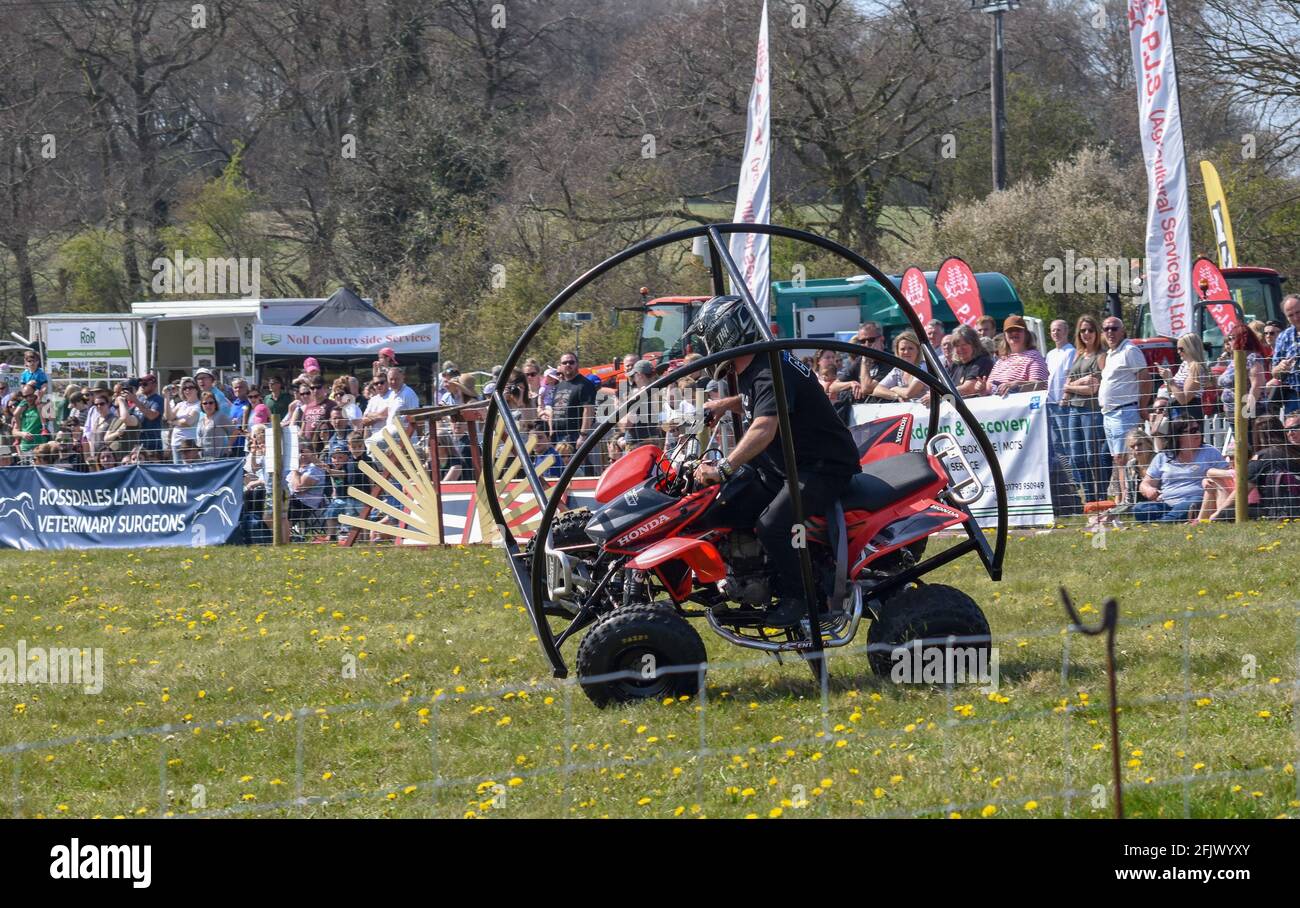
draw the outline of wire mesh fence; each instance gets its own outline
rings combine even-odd
[[[827,652],[829,677],[776,668],[770,660],[740,659],[660,670],[697,677],[698,693],[600,711],[584,697],[583,686],[611,680],[645,681],[638,673],[493,685],[453,676],[441,687],[419,690],[406,673],[389,679],[393,697],[254,711],[217,719],[193,719],[0,745],[7,768],[9,811],[16,817],[75,815],[103,816],[384,815],[454,817],[603,816],[1107,817],[1115,811],[1115,794],[1101,642],[1081,636],[1078,624],[994,634],[992,671],[936,683],[896,684],[864,677],[868,645]],[[1116,624],[1120,783],[1128,816],[1299,816],[1300,791],[1294,771],[1300,755],[1300,608],[1290,603],[1222,608],[1185,608]],[[1229,622],[1252,622],[1255,651],[1239,652],[1216,631]],[[876,721],[887,706],[908,721]],[[905,654],[886,648],[896,664]]]

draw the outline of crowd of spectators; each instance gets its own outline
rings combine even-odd
[[[627,354],[613,377],[602,382],[581,372],[577,353],[567,351],[550,367],[530,358],[511,373],[463,373],[452,363],[444,364],[431,403],[441,414],[434,423],[408,416],[422,404],[392,350],[384,350],[365,381],[352,374],[328,379],[310,356],[297,377],[268,376],[259,387],[239,378],[222,387],[207,368],[159,390],[155,375],[53,393],[35,352],[26,354],[22,375],[0,374],[0,467],[25,463],[88,472],[147,461],[183,463],[243,456],[250,502],[265,492],[266,427],[274,416],[297,428],[299,459],[285,475],[293,517],[309,514],[332,533],[340,516],[360,509],[345,489],[365,484],[360,468],[383,443],[385,426],[402,425],[427,468],[435,451],[442,479],[470,478],[481,410],[498,385],[515,419],[531,439],[534,462],[556,478],[607,412],[637,396],[668,366]],[[1293,516],[1277,502],[1300,499],[1300,296],[1290,295],[1282,306],[1288,323],[1242,325],[1217,361],[1209,362],[1201,337],[1191,332],[1177,338],[1178,367],[1149,368],[1144,353],[1128,339],[1121,318],[1082,315],[1072,328],[1061,319],[1049,325],[1053,348],[1044,355],[1022,316],[949,329],[937,318],[925,325],[925,337],[964,398],[1044,390],[1048,420],[1049,461],[1059,514],[1116,506],[1140,521],[1207,520],[1232,513],[1235,443],[1229,431],[1235,407],[1232,345],[1247,351],[1251,502],[1269,516]],[[695,432],[706,400],[728,396],[724,383],[698,372],[651,394],[640,394],[578,471],[591,476],[646,442],[671,448],[683,432]],[[854,403],[929,402],[928,386],[913,375],[872,358],[823,350],[805,358],[843,421],[851,422]],[[888,338],[880,323],[862,323],[851,342],[896,357],[926,372],[921,339],[908,329]],[[730,444],[729,425],[720,442]]]

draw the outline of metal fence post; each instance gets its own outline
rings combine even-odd
[[[283,529],[284,510],[281,492],[282,477],[283,443],[280,417],[273,415],[271,423],[272,463],[269,479],[269,491],[272,496],[272,545],[281,546],[285,544]]]

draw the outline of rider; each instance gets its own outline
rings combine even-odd
[[[740,356],[719,368],[719,375],[729,367],[736,372],[739,395],[705,403],[705,409],[711,419],[729,410],[744,414],[749,426],[726,459],[697,465],[694,480],[703,486],[726,482],[718,501],[736,508],[736,526],[752,523],[773,567],[776,604],[763,619],[772,627],[794,627],[806,616],[799,552],[793,530],[793,506],[786,478],[784,451],[780,437],[775,388],[768,354]],[[781,351],[780,357],[797,468],[801,503],[805,516],[825,514],[846,491],[852,476],[861,470],[856,443],[811,370],[788,351]],[[708,354],[760,341],[764,337],[750,307],[738,296],[720,296],[705,302],[690,330]],[[747,465],[756,473],[757,483],[729,483],[738,470]],[[744,484],[746,494],[726,503],[728,487]]]

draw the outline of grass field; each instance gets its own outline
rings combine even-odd
[[[1120,599],[1119,678],[1126,806],[1130,815],[1264,817],[1300,813],[1294,770],[1300,738],[1293,712],[1298,648],[1294,524],[1112,530],[1102,543],[1078,529],[1012,536],[1006,580],[993,585],[968,557],[931,578],[963,587],[985,606],[1001,652],[1001,689],[990,697],[973,689],[895,688],[870,676],[863,652],[837,654],[826,709],[804,664],[779,665],[705,635],[714,667],[705,699],[598,712],[577,689],[551,681],[498,549],[342,550],[322,547],[3,554],[0,587],[0,647],[72,646],[104,649],[104,690],[95,696],[68,686],[0,685],[0,780],[0,810],[27,816],[119,816],[198,813],[329,816],[983,816],[1108,816],[1109,750],[1103,649],[1099,639],[1068,635],[1069,671],[1063,678],[1064,617],[1054,589],[1067,584],[1092,621],[1108,593]],[[52,741],[14,753],[12,744]]]

